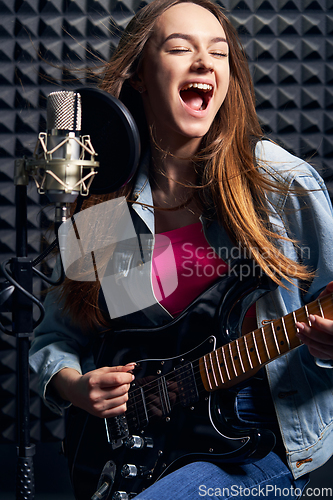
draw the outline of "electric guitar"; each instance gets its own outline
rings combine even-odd
[[[181,315],[164,325],[147,330],[124,328],[105,336],[99,353],[98,366],[114,366],[136,361],[135,378],[131,385],[126,413],[118,417],[100,419],[74,407],[70,411],[65,447],[76,497],[81,500],[98,499],[128,500],[164,475],[190,462],[201,460],[219,463],[243,463],[258,460],[270,452],[275,443],[275,435],[269,430],[240,428],[233,410],[237,388],[266,364],[300,346],[301,342],[296,335],[295,321],[309,322],[309,315],[313,313],[333,320],[333,295],[328,295],[262,327],[245,335],[240,336],[240,326],[248,306],[273,287],[269,280],[251,285],[249,292],[248,284],[226,278],[216,283],[191,304]]]

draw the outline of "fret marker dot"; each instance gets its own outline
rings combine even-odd
[[[253,352],[254,350],[254,348],[250,348],[250,352]]]

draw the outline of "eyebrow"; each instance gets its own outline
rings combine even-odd
[[[172,33],[165,39],[163,43],[165,43],[170,40],[172,39],[176,39],[178,38],[190,41],[193,41],[194,39],[195,38],[191,35],[186,34],[182,33]],[[213,43],[217,43],[222,42],[227,43],[227,41],[225,37],[216,37],[210,40]]]

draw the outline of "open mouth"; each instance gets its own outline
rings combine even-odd
[[[213,89],[212,85],[203,83],[190,83],[182,87],[180,91],[180,96],[184,103],[193,110],[197,111],[201,111],[206,109],[211,98],[213,94]]]

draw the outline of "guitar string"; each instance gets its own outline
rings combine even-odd
[[[131,391],[132,398],[131,403],[135,405],[142,404],[142,399],[141,392],[143,391],[148,392],[149,397],[156,397],[159,401],[161,393],[159,387],[162,376],[151,381],[146,383],[138,388]],[[290,313],[283,318],[286,330],[290,330],[290,323],[292,324],[295,330],[296,330],[294,318],[294,313],[297,321],[303,321],[307,319],[307,314],[304,306],[293,313]],[[264,330],[264,333],[267,340],[269,336],[274,340],[274,335],[271,326],[277,323],[282,322],[282,318],[280,318],[263,327],[248,333],[244,336],[252,336],[256,333],[263,337],[262,333]],[[316,306],[321,313],[323,307],[325,309],[330,305],[325,303],[332,299],[333,293],[332,295],[313,302],[307,306],[309,310]],[[179,375],[175,372],[170,372],[163,376],[166,380],[168,376],[167,382],[173,382],[177,383],[177,378]],[[200,367],[197,371],[193,370],[193,374],[186,376],[182,380],[185,385],[190,380],[200,374]],[[231,354],[228,349],[225,353],[225,363],[232,367],[234,366],[233,362],[231,358]],[[256,342],[260,350],[265,343],[264,338],[256,338]],[[138,411],[128,409],[126,413],[127,418],[131,418],[131,414],[137,415]],[[222,346],[211,352],[217,352],[222,349],[231,344],[235,345],[237,341],[233,341],[230,343]],[[256,362],[258,364],[252,368],[259,368],[271,360],[269,358],[261,363]],[[248,355],[246,348],[241,348],[235,350],[236,354],[246,352],[247,357]],[[147,415],[149,419],[148,413],[150,413],[155,417],[154,409],[149,410],[149,404],[148,402]],[[288,347],[288,349],[273,357],[275,358],[292,350]],[[245,374],[242,371],[239,375],[235,373],[230,380],[236,379],[240,375]],[[199,364],[199,359],[206,357],[202,356],[198,359],[191,362],[194,364]],[[177,401],[172,406],[172,402],[170,405],[172,409],[177,405],[182,403]],[[284,331],[284,336],[288,335],[288,333]],[[202,392],[211,392],[204,389]],[[149,392],[150,391],[156,389],[156,392]],[[310,314],[316,314],[316,312],[310,312]],[[299,316],[305,315],[304,319]],[[250,372],[249,368],[245,373]],[[238,340],[243,339],[240,336]],[[214,365],[212,369],[216,369]],[[146,395],[142,396],[146,399]],[[223,389],[223,382],[221,387]],[[267,352],[265,357],[267,358]],[[225,381],[229,383],[229,380]],[[258,358],[257,353],[256,356]]]
[[[132,418],[138,415],[140,421],[140,412],[141,414],[141,420],[145,420],[147,412],[147,418],[156,417],[154,408],[150,408],[152,402],[144,403],[150,398],[157,398],[157,404],[161,413],[162,413],[162,406],[159,402],[161,399],[161,393],[159,388],[160,382],[159,382],[162,377],[155,379],[132,391],[131,407],[135,406],[135,408],[128,409],[126,413],[127,418]],[[192,382],[192,378],[196,379],[196,376],[200,375],[200,368],[196,369],[193,369],[192,375],[186,376],[181,379],[184,386]],[[169,385],[173,382],[177,384],[177,373],[169,372],[163,376]],[[227,350],[225,358],[226,363],[232,363],[230,353]],[[177,401],[173,405],[171,402],[172,409],[182,403],[176,394]],[[201,358],[205,358],[202,355],[200,358],[190,362],[197,367]],[[210,394],[204,387],[198,390],[199,394],[203,393]],[[137,406],[142,407],[141,412],[137,410]],[[222,346],[214,351],[218,351],[225,346]],[[260,368],[261,364],[259,363],[256,368]],[[144,391],[144,395],[142,397],[142,390]],[[142,409],[146,408],[146,412]],[[235,379],[236,375],[232,378]]]
[[[159,379],[155,379],[148,383],[142,386],[137,390],[133,390],[132,392],[134,403],[138,403],[135,400],[136,395],[135,392],[139,393],[139,398],[141,402],[141,390],[147,390],[150,384],[154,390],[155,385],[157,389],[156,393],[152,392],[150,396],[159,398],[160,394],[160,391],[158,387],[160,378]],[[229,360],[229,366],[232,366],[231,356],[228,350],[225,354],[225,361],[228,362]],[[292,323],[294,324],[292,313],[291,313],[284,318],[286,322],[290,323],[290,319],[292,319]],[[264,329],[270,328],[270,325],[266,325],[263,329],[258,329],[253,332],[248,332],[250,333],[246,335],[251,335],[257,332],[258,333]],[[269,358],[263,362],[258,364],[253,368],[259,368],[268,362]],[[167,376],[174,375],[175,379],[178,375],[173,372],[170,373],[165,375],[165,379]],[[301,313],[305,313],[304,308],[300,308],[295,314]],[[224,348],[227,344],[219,348],[214,352],[216,352]],[[317,300],[310,305],[316,304],[320,307]],[[265,340],[259,339],[259,343],[264,343]],[[195,376],[200,372],[200,368],[197,373],[193,372],[193,375]],[[231,378],[234,379],[239,375],[235,373],[235,375]],[[280,319],[275,321],[271,323],[276,323],[282,320]],[[273,339],[274,336],[272,330],[270,334]],[[288,349],[280,354],[283,354],[289,351],[289,347]],[[186,383],[186,377],[182,380]],[[289,329],[289,325],[286,325],[287,329]],[[303,321],[303,318],[297,319]],[[193,363],[198,362],[196,359]],[[172,382],[172,376],[168,378],[170,378]],[[256,339],[257,343],[258,345],[258,339]],[[235,343],[234,340],[231,344]],[[292,316],[288,319],[288,316]],[[244,352],[247,349],[243,349]],[[243,373],[243,372],[239,374],[241,375]],[[267,332],[264,333],[267,335]],[[240,352],[242,351],[240,348]],[[208,392],[210,391],[205,391]]]

